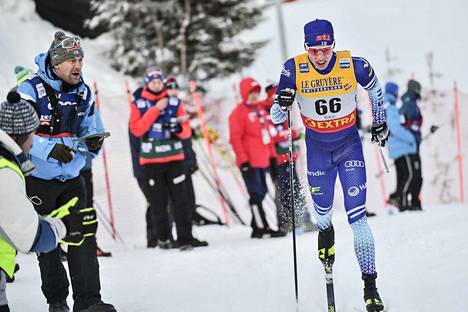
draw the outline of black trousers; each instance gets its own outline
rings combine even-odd
[[[399,201],[399,206],[400,210],[417,210],[421,209],[421,205],[419,197],[421,191],[423,179],[422,178],[422,173],[421,162],[419,154],[415,154],[411,155],[405,155],[395,160],[395,162],[397,173],[397,178],[396,197]]]
[[[100,288],[99,266],[96,254],[96,242],[95,237],[88,237],[81,246],[69,246],[67,256],[74,301],[73,311],[79,311],[101,301]],[[67,181],[51,180],[44,180],[32,177],[28,177],[26,181],[27,193],[33,203],[36,210],[40,215],[47,215],[52,211],[69,201],[72,197],[76,196],[80,197],[74,209],[81,209],[86,207],[86,195],[83,180],[79,177]],[[66,300],[69,293],[68,289],[69,283],[65,269],[60,258],[59,249],[57,248],[47,253],[42,253],[38,254],[39,265],[41,274],[42,284],[41,289],[49,304]]]
[[[159,240],[168,240],[171,236],[171,229],[169,223],[168,203],[170,198],[173,206],[173,212],[176,225],[177,239],[179,245],[187,244],[192,241],[192,225],[193,211],[188,203],[186,189],[186,175],[181,161],[176,161],[172,162],[155,164],[148,164],[144,166],[146,175],[148,179],[147,183],[149,190],[148,194],[151,207],[154,211],[156,232]]]
[[[267,193],[266,174],[267,169],[259,168],[253,168],[248,172],[242,172],[242,176],[248,192],[249,196],[249,202],[251,210],[252,216],[251,222],[251,226],[254,232],[255,232],[261,229],[266,229],[270,227],[267,221],[265,212],[262,203]]]
[[[147,207],[145,216],[146,222],[147,241],[157,240],[157,235],[155,223],[156,223],[154,210],[151,205],[150,202],[150,196],[149,194],[150,190],[147,178],[137,178],[137,181],[141,191],[143,193],[147,203]]]
[[[80,175],[82,178],[84,182],[86,194],[86,207],[94,207],[93,200],[94,196],[93,177],[92,169],[86,169],[88,170],[84,170],[80,171]]]

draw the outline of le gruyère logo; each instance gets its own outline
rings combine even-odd
[[[302,93],[311,93],[325,91],[336,90],[343,89],[343,83],[344,77],[328,77],[326,78],[310,80],[301,80],[301,89]]]

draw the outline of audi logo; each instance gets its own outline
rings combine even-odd
[[[358,187],[352,186],[354,187],[350,187],[348,190],[348,195],[352,196],[353,197],[354,197],[358,195],[360,191]]]
[[[365,166],[364,161],[356,160],[349,160],[351,161],[347,161],[345,162],[345,166],[346,168],[357,167],[363,167]]]

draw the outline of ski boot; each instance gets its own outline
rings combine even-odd
[[[320,260],[324,266],[326,271],[331,271],[335,259],[334,246],[335,238],[333,225],[331,227],[325,230],[320,230],[318,236],[318,255]]]
[[[365,286],[364,289],[364,299],[366,306],[367,312],[376,312],[384,310],[384,306],[377,290],[376,284],[375,279],[376,281],[376,274],[373,275],[363,274],[362,278],[364,281]]]
[[[70,311],[69,306],[68,306],[66,301],[65,300],[58,302],[49,304],[49,312],[68,312]]]

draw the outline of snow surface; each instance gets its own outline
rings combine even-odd
[[[112,246],[113,258],[100,259],[103,299],[116,305],[119,312],[149,311],[180,312],[245,312],[249,311],[268,312],[297,311],[295,307],[291,235],[277,239],[252,240],[248,238],[250,230],[241,227],[227,228],[209,226],[198,230],[210,243],[211,247],[187,252]],[[468,291],[468,238],[466,226],[468,206],[432,206],[424,212],[382,216],[370,220],[376,241],[378,285],[388,312],[457,312],[466,310],[466,295]],[[336,263],[334,267],[335,293],[338,311],[350,312],[363,311],[362,294],[362,283],[353,250],[352,233],[344,217],[339,215],[335,218],[336,240]],[[298,236],[299,311],[326,311],[325,281],[322,267],[316,256],[316,232]],[[8,285],[8,295],[13,311],[46,311],[46,304],[40,291],[39,272],[34,256],[21,255],[17,258],[21,266],[16,282]]]
[[[384,58],[385,45],[389,45],[391,53],[396,57],[395,66],[403,69],[396,81],[402,83],[414,72],[427,88],[425,52],[434,50],[436,71],[444,72],[438,83],[446,97],[437,98],[428,96],[422,104],[425,133],[431,124],[443,124],[442,129],[422,145],[424,182],[422,195],[426,211],[422,213],[408,213],[391,216],[383,206],[383,197],[378,179],[374,178],[378,168],[374,147],[365,139],[364,146],[368,172],[368,208],[380,215],[370,221],[376,238],[379,281],[382,296],[390,311],[464,311],[463,296],[468,293],[467,206],[457,206],[458,186],[454,124],[452,82],[457,79],[462,90],[468,91],[467,65],[461,57],[453,57],[468,48],[468,42],[464,38],[468,23],[464,16],[468,4],[464,1],[449,0],[443,3],[423,0],[386,2],[368,0],[351,2],[343,0],[299,1],[284,6],[290,55],[302,51],[302,24],[316,16],[334,20],[338,49],[349,48],[356,54],[368,58],[382,78],[387,68]],[[117,305],[119,311],[260,311],[279,312],[295,310],[292,273],[291,236],[282,239],[255,241],[249,239],[250,229],[237,225],[227,228],[214,227],[194,228],[196,236],[209,241],[210,247],[186,253],[145,249],[144,200],[132,175],[127,135],[128,106],[124,86],[126,77],[112,70],[102,53],[110,44],[109,37],[103,36],[96,40],[84,40],[85,54],[85,80],[99,83],[102,117],[112,136],[105,142],[116,228],[123,241],[113,241],[108,231],[108,208],[102,156],[94,161],[95,197],[101,222],[97,237],[101,247],[114,253],[113,258],[100,260],[103,299]],[[0,5],[0,94],[5,94],[15,81],[12,68],[19,64],[35,68],[33,58],[39,52],[47,50],[56,28],[38,17],[31,0],[1,0]],[[338,311],[362,311],[362,287],[352,245],[352,234],[343,214],[341,189],[337,188],[335,206],[337,263],[335,276]],[[325,288],[322,269],[316,257],[316,234],[303,234],[298,240],[300,311],[325,311]],[[19,255],[22,268],[15,283],[8,286],[8,295],[14,311],[46,311],[46,303],[40,291],[39,270],[33,255]],[[266,10],[266,20],[258,28],[243,34],[243,39],[271,37],[272,41],[261,53],[254,65],[242,73],[257,77],[261,83],[268,79],[276,79],[282,65],[279,54],[274,7]],[[237,169],[228,166],[229,161],[223,161],[221,177],[242,217],[247,221],[250,215],[245,197],[235,181],[233,174]],[[198,202],[222,213],[217,196],[207,187],[199,173],[194,178]],[[221,113],[227,116],[234,104],[231,90],[238,77],[213,83],[226,98]],[[461,122],[467,119],[468,94],[460,93]],[[384,176],[386,194],[394,188],[394,175]],[[463,129],[462,142],[466,151],[468,131]],[[361,97],[360,104],[366,117],[367,101]],[[268,214],[273,217],[272,202],[267,198]],[[199,159],[205,169],[209,166],[200,152]],[[300,172],[305,173],[303,161],[298,164]],[[130,79],[131,90],[138,84]],[[468,172],[466,160],[463,172]],[[314,17],[310,12],[320,12]],[[465,195],[468,189],[465,181]]]

